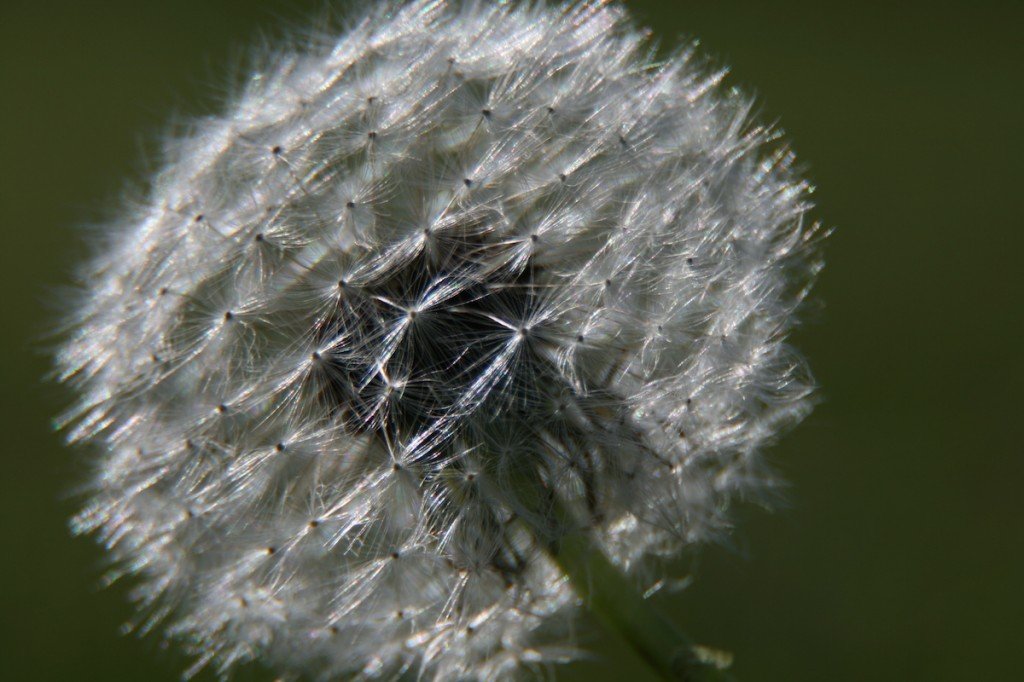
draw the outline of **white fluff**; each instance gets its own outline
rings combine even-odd
[[[564,627],[577,603],[570,587],[515,518],[530,511],[518,501],[524,476],[560,496],[591,528],[613,561],[649,584],[662,577],[659,561],[727,529],[729,500],[760,495],[773,484],[758,455],[763,445],[807,412],[810,378],[784,340],[819,263],[813,229],[804,224],[808,189],[768,131],[749,122],[750,99],[726,89],[689,50],[655,65],[649,44],[618,7],[598,0],[562,5],[420,0],[370,11],[343,34],[268,55],[221,116],[201,119],[170,143],[148,195],[109,226],[109,239],[86,270],[58,362],[62,377],[80,396],[62,422],[71,440],[93,445],[95,470],[88,504],[74,522],[78,531],[95,533],[138,584],[139,628],[162,624],[206,663],[226,673],[241,661],[260,660],[284,676],[388,678],[407,670],[432,680],[489,679],[573,655]]]

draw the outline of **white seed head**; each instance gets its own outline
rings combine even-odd
[[[101,538],[123,572],[136,575],[141,629],[160,624],[218,670],[258,659],[288,678],[389,677],[409,670],[431,680],[489,679],[572,655],[561,634],[578,600],[519,520],[531,512],[520,496],[544,489],[566,501],[616,564],[643,580],[657,577],[651,566],[725,530],[729,500],[762,494],[772,483],[758,450],[808,409],[809,378],[785,339],[819,262],[812,228],[804,224],[808,188],[771,132],[750,123],[750,99],[729,89],[688,50],[660,64],[619,7],[596,0],[563,5],[417,0],[371,10],[343,33],[270,54],[220,116],[200,119],[170,142],[148,192],[109,226],[109,239],[87,268],[57,365],[80,399],[61,421],[71,440],[91,444],[96,454],[90,498],[74,525]],[[569,530],[534,520],[552,539]]]

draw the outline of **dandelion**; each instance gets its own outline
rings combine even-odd
[[[564,5],[417,0],[370,9],[340,36],[327,33],[267,56],[220,116],[199,119],[167,142],[161,170],[105,233],[109,236],[87,268],[58,359],[59,373],[79,397],[60,423],[71,441],[92,445],[94,472],[75,530],[95,534],[113,555],[117,573],[136,576],[137,630],[163,629],[196,655],[191,673],[209,665],[226,675],[239,664],[259,660],[286,679],[391,678],[408,672],[430,680],[493,679],[574,657],[571,622],[581,604],[597,611],[665,675],[714,676],[695,648],[633,592],[660,584],[666,559],[727,531],[730,500],[762,497],[775,484],[758,455],[764,444],[807,412],[810,380],[785,339],[818,264],[814,228],[804,224],[808,190],[772,131],[751,124],[750,99],[730,89],[688,49],[661,63],[619,7],[596,0]]]

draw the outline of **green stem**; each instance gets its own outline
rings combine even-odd
[[[732,678],[723,671],[729,661],[728,655],[695,644],[670,621],[654,608],[639,592],[634,585],[607,557],[594,542],[588,533],[582,529],[546,542],[546,547],[551,557],[563,570],[579,595],[594,614],[611,630],[620,636],[655,670],[666,680],[681,682],[722,682]],[[556,499],[549,498],[547,506],[548,521],[556,528],[579,528],[568,510]],[[546,536],[540,529],[534,529],[538,539]]]

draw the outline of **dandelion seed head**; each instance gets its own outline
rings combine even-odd
[[[649,568],[727,530],[730,500],[760,496],[774,484],[759,455],[764,445],[807,412],[810,379],[785,337],[819,264],[813,228],[805,224],[808,188],[771,132],[750,122],[750,99],[729,89],[690,49],[655,65],[647,41],[616,5],[603,2],[508,4],[416,0],[368,11],[343,33],[270,54],[220,116],[201,119],[169,142],[147,195],[109,226],[109,239],[86,269],[57,366],[80,398],[61,421],[71,441],[93,445],[95,476],[75,529],[96,534],[125,572],[137,575],[138,629],[163,628],[196,654],[194,671],[210,664],[223,673],[257,659],[285,676],[387,678],[410,670],[429,679],[487,679],[573,656],[564,632],[578,601],[538,543],[576,529],[546,526],[547,539],[528,532],[516,520],[531,514],[522,480],[565,499],[615,563],[651,585],[664,578]]]

